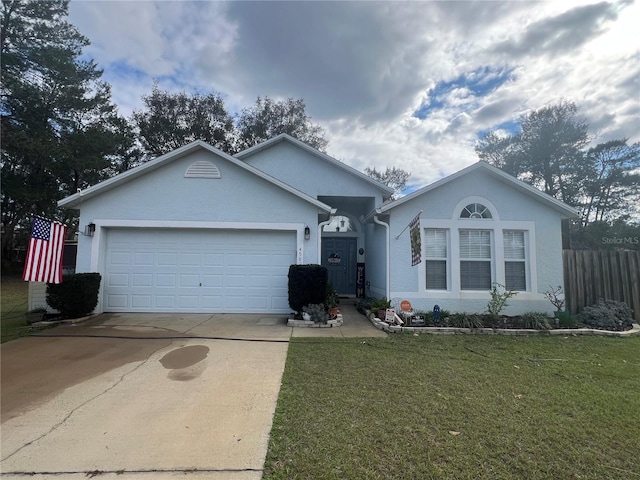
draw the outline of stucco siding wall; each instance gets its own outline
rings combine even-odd
[[[209,152],[200,151],[180,159],[85,202],[82,206],[82,213],[100,218],[233,221],[285,221],[300,214],[317,213],[317,208],[280,188]],[[194,161],[211,161],[219,167],[221,179],[184,178],[185,171]]]
[[[459,288],[459,279],[452,275],[452,263],[458,263],[459,243],[452,243],[452,234],[449,238],[449,287],[447,291],[427,291],[425,285],[424,228],[444,228],[449,231],[467,228],[477,228],[494,230],[493,243],[494,280],[505,273],[498,273],[503,266],[504,260],[501,248],[503,230],[525,230],[527,234],[529,265],[527,290],[512,298],[507,313],[521,313],[533,310],[551,312],[553,307],[542,295],[552,285],[563,285],[561,227],[560,213],[483,171],[475,171],[401,205],[391,211],[391,296],[409,299],[415,308],[432,310],[434,304],[451,311],[483,312],[490,298],[489,292],[466,291]],[[411,267],[410,236],[407,228],[396,241],[396,237],[421,210],[422,250],[422,264]],[[469,202],[483,203],[492,210],[494,219],[470,220],[457,220],[461,209]]]
[[[314,156],[289,143],[281,142],[265,150],[256,153],[245,159],[247,163],[309,195],[315,198],[319,196],[336,196],[375,197],[375,205],[379,205],[383,202],[381,192],[365,180],[350,174],[341,168]]]
[[[242,229],[252,222],[281,224],[286,223],[298,224],[298,228],[308,225],[311,230],[311,239],[304,241],[304,263],[317,263],[317,207],[290,193],[212,153],[202,150],[176,160],[127,183],[85,201],[80,208],[80,229],[92,222],[100,225],[100,221],[134,221],[195,222],[222,223],[232,226],[237,223],[242,223]],[[194,161],[211,160],[221,172],[221,179],[184,178],[185,171]],[[91,271],[91,245],[96,239],[79,235],[76,272]]]
[[[370,223],[365,225],[365,244],[366,270],[365,281],[369,281],[369,286],[365,286],[365,295],[379,298],[386,295],[386,229],[382,226]]]

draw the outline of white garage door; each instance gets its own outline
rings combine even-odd
[[[296,261],[296,237],[294,232],[229,230],[109,229],[107,233],[107,247],[105,281],[105,312],[229,312],[282,313],[289,312],[287,285],[288,267]]]

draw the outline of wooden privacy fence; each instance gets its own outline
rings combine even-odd
[[[579,250],[563,250],[563,259],[566,306],[569,311],[574,314],[579,312],[583,307],[594,304],[600,298],[625,302],[634,312],[635,321],[640,322],[640,251],[601,251]]]

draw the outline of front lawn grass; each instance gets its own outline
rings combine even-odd
[[[14,339],[27,334],[32,328],[25,323],[25,313],[27,312],[28,290],[28,283],[20,280],[3,280],[0,285],[0,297],[1,301],[0,314],[0,325],[1,343]]]
[[[382,339],[292,339],[271,434],[264,479],[592,479],[619,479],[640,478],[640,338],[475,336],[397,335]]]

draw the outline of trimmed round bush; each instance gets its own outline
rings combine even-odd
[[[327,290],[328,274],[326,267],[321,265],[310,264],[306,265],[291,265],[289,269],[288,278],[288,286],[289,306],[296,312],[302,312],[303,307],[312,304],[324,304],[326,299]]]
[[[76,273],[63,275],[62,283],[58,284],[47,283],[47,289],[46,298],[49,305],[60,312],[64,318],[78,318],[90,314],[96,308],[101,279],[100,273]]]

